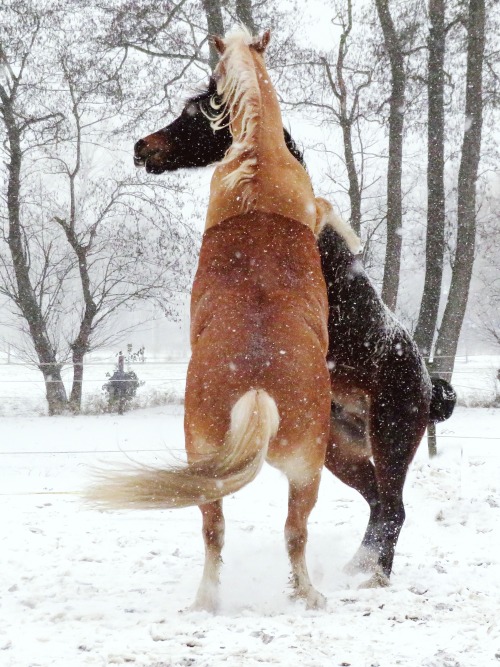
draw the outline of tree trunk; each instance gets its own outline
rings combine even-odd
[[[341,118],[341,126],[343,134],[344,151],[349,183],[349,188],[348,192],[350,201],[351,214],[350,219],[350,223],[356,234],[360,235],[361,225],[361,194],[358,176],[354,158],[354,152],[352,144],[352,123],[346,119],[343,122]]]
[[[203,7],[207,18],[207,27],[209,35],[224,36],[224,27],[220,0],[202,0]],[[219,60],[219,56],[212,42],[210,40],[209,64],[212,71],[214,70]]]
[[[10,161],[8,165],[7,201],[9,228],[7,241],[12,259],[17,290],[16,303],[28,325],[29,331],[45,383],[49,414],[59,414],[67,408],[66,392],[61,376],[61,364],[57,363],[56,353],[51,344],[41,307],[36,297],[31,281],[28,262],[23,243],[24,236],[20,218],[20,180],[22,156],[20,131],[16,123],[16,118],[12,102],[5,90],[1,88],[2,113],[7,131],[7,138]]]
[[[452,372],[460,333],[467,304],[474,259],[476,226],[476,185],[480,157],[483,109],[482,79],[485,39],[485,0],[470,0],[468,21],[465,126],[458,180],[457,225],[457,240],[449,294],[436,345],[434,366],[437,372],[448,380]]]
[[[248,28],[248,29],[253,35],[257,35],[257,29],[253,17],[251,0],[236,0],[236,14],[239,21]]]
[[[70,409],[75,413],[79,413],[81,411],[82,391],[82,386],[84,373],[84,369],[83,365],[85,353],[84,349],[74,349],[72,354],[73,372],[73,380],[69,402]]]
[[[426,267],[424,287],[418,320],[415,332],[415,340],[424,357],[430,357],[437,321],[441,291],[443,267],[445,220],[444,151],[444,65],[446,32],[445,25],[445,0],[429,0],[429,16],[431,25],[428,40],[428,118],[427,122],[428,132],[428,158],[427,181],[428,190],[426,248]]]
[[[403,54],[389,9],[389,0],[376,0],[376,6],[384,37],[385,47],[389,58],[391,70],[391,89],[389,123],[389,149],[387,183],[387,239],[382,293],[382,297],[387,306],[394,311],[396,306],[398,293],[402,242],[402,193],[401,188],[404,112],[406,79]]]
[[[90,347],[90,342],[93,322],[98,309],[92,299],[88,300],[88,293],[84,288],[84,296],[86,300],[86,306],[84,316],[81,321],[78,335],[72,344],[73,382],[70,397],[70,407],[73,412],[78,413],[81,411],[82,392],[82,387],[84,372],[84,359]],[[85,264],[85,278],[88,279],[87,268]]]
[[[361,207],[362,195],[354,155],[352,136],[353,125],[357,118],[360,91],[371,82],[371,73],[368,73],[366,81],[356,86],[351,109],[348,109],[348,94],[344,76],[345,66],[345,61],[348,51],[348,40],[353,26],[352,13],[352,0],[347,0],[347,20],[342,21],[343,30],[339,42],[337,56],[335,80],[330,66],[325,58],[322,59],[326,69],[327,76],[331,89],[339,103],[339,109],[336,113],[343,134],[344,156],[348,175],[349,185],[348,191],[351,211],[350,223],[356,233],[360,235],[361,221]]]
[[[88,244],[84,245],[78,238],[74,230],[75,213],[72,211],[69,225],[62,219],[56,217],[55,221],[63,228],[67,239],[77,257],[85,309],[80,325],[78,333],[71,345],[73,368],[73,382],[70,397],[70,406],[72,411],[76,413],[81,411],[82,386],[84,371],[83,363],[85,355],[89,352],[94,320],[98,311],[98,307],[92,295],[87,254],[91,251],[93,234],[91,234]],[[72,189],[71,201],[74,201]]]

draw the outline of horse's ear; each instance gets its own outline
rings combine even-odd
[[[224,53],[226,47],[222,38],[216,35],[212,35],[210,39],[220,56]]]
[[[255,50],[259,53],[263,54],[269,43],[271,36],[270,30],[266,30],[261,37],[257,39],[252,45]]]

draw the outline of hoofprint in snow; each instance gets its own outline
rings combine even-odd
[[[359,544],[367,519],[366,505],[356,493],[324,471],[318,503],[311,517],[308,556],[313,581],[329,600],[327,610],[312,612],[287,597],[288,566],[283,538],[287,485],[281,475],[266,465],[253,483],[225,501],[227,529],[221,590],[222,614],[181,612],[191,603],[204,561],[198,509],[103,513],[84,506],[78,496],[56,493],[81,489],[90,481],[92,466],[128,458],[158,464],[183,455],[182,408],[170,406],[114,416],[1,419],[2,559],[0,609],[0,664],[4,667],[90,667],[132,665],[137,667],[275,665],[318,667],[325,665],[431,667],[483,667],[500,663],[499,589],[500,585],[500,410],[458,408],[451,420],[438,426],[439,456],[430,462],[423,442],[411,469],[406,488],[407,519],[398,545],[391,588],[358,591],[361,578],[348,576],[341,570]]]

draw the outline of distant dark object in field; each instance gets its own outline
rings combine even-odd
[[[144,383],[139,380],[136,373],[130,369],[125,370],[124,367],[125,358],[120,350],[118,357],[118,367],[111,376],[108,372],[109,380],[104,384],[102,388],[107,397],[109,412],[117,411],[121,416],[136,395],[137,389]],[[137,354],[144,354],[144,347]],[[129,355],[131,352],[131,346],[129,346]]]

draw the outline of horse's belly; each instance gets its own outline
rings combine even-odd
[[[372,455],[369,433],[369,424],[370,398],[369,394],[359,388],[342,386],[332,383],[332,404],[330,430],[330,440],[346,459],[359,458],[368,458]]]

